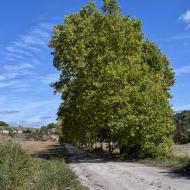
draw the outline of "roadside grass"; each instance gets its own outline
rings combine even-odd
[[[134,159],[130,159],[125,155],[123,156],[124,160],[131,162],[135,162],[147,165],[152,166],[163,168],[167,168],[171,170],[171,172],[182,175],[183,176],[190,176],[190,154],[189,150],[190,146],[189,145],[185,145],[189,148],[184,148],[184,144],[183,146],[179,146],[177,147],[177,151],[172,149],[173,150],[164,156],[151,158]],[[116,153],[117,154],[111,154],[106,151],[98,149],[98,150],[87,151],[102,157],[105,159],[105,158],[116,159],[122,157]],[[188,155],[187,153],[188,151]]]
[[[6,143],[1,143],[0,146],[0,190],[82,190],[84,189],[80,184],[75,175],[67,166],[63,159],[53,159],[48,160],[37,158],[32,158],[22,149],[20,145],[10,142]]]
[[[79,183],[74,173],[70,171],[70,170],[63,160],[49,160],[39,159],[37,158],[32,160],[34,164],[33,167],[33,173],[32,178],[30,181],[30,187],[28,183],[26,189],[31,190],[82,190],[82,188]]]
[[[170,156],[164,156],[166,157],[161,157],[150,159],[146,158],[148,159],[139,160],[140,163],[149,164],[153,166],[169,168],[173,169],[175,168],[179,168],[181,167],[188,162],[189,158],[184,157]]]
[[[171,169],[171,171],[177,174],[183,175],[186,176],[190,176],[190,158],[188,157],[180,157],[173,154],[171,154],[169,155],[164,157],[160,157],[152,159],[146,159],[140,160],[137,162],[149,165],[163,168],[167,168]]]
[[[14,189],[15,187],[19,187],[23,184],[27,183],[27,177],[28,179],[30,172],[31,174],[31,160],[29,156],[25,153],[19,145],[16,145],[10,142],[1,144],[0,145],[0,189],[4,190],[9,189]]]

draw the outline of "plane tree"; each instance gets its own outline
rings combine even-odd
[[[58,112],[58,118],[61,124],[64,138],[69,141],[75,143],[82,143],[90,145],[97,141],[113,141],[122,149],[127,149],[129,154],[135,157],[140,155],[145,156],[154,156],[166,153],[172,142],[172,135],[174,128],[172,117],[173,113],[169,100],[171,97],[169,91],[174,82],[174,75],[168,59],[153,42],[145,39],[142,30],[142,23],[135,18],[128,16],[122,15],[120,8],[116,0],[103,0],[104,4],[101,10],[96,9],[96,3],[89,3],[81,9],[79,13],[73,13],[65,17],[64,24],[58,24],[53,29],[53,35],[50,42],[50,47],[52,48],[53,62],[54,65],[60,73],[60,80],[52,84],[56,92],[62,93],[62,100]]]

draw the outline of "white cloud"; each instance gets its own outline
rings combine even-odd
[[[3,80],[5,80],[7,78],[5,77],[6,76],[0,75],[0,81]]]
[[[49,74],[47,75],[43,77],[42,76],[41,82],[46,85],[50,85],[53,81],[54,82],[58,81],[59,75],[57,74]]]
[[[57,108],[59,104],[59,99],[52,96],[48,94],[49,93],[51,94],[51,89],[44,86],[54,81],[58,78],[58,74],[47,74],[49,67],[50,66],[44,67],[44,64],[47,60],[46,56],[48,52],[48,42],[51,34],[51,30],[52,26],[50,23],[41,23],[33,27],[26,33],[19,36],[13,41],[4,46],[0,46],[0,53],[1,57],[0,64],[0,89],[1,93],[0,102],[1,108],[5,110],[15,110],[19,109],[21,111],[17,114],[1,114],[2,119],[6,121],[13,122],[20,121],[19,124],[23,124],[25,126],[39,126],[45,122],[54,121],[54,117],[48,119],[48,115],[55,115]],[[41,94],[47,90],[47,97]],[[50,90],[48,92],[47,88]]]
[[[7,84],[0,84],[0,87],[5,86],[10,86],[13,82],[9,80],[12,80],[17,78],[15,77],[25,76],[34,74],[32,71],[32,69],[40,64],[42,64],[40,58],[39,59],[40,55],[39,52],[47,48],[48,48],[48,43],[51,32],[51,30],[52,24],[48,23],[41,23],[37,25],[32,27],[31,28],[26,34],[21,35],[15,40],[9,43],[0,53],[2,54],[1,58],[1,62],[0,69],[1,70],[0,77],[0,81],[5,81],[9,83]]]
[[[4,83],[11,82],[10,80],[12,80],[19,76],[24,76],[33,74],[32,70],[34,66],[32,64],[28,63],[22,63],[18,64],[4,64],[1,66],[2,74],[0,76],[0,81],[4,81]]]
[[[2,59],[1,57],[1,62],[5,64],[7,64],[7,62],[15,62],[13,63],[27,62],[32,59],[38,59],[37,53],[38,53],[43,50],[48,48],[48,42],[51,34],[51,30],[52,24],[50,23],[41,23],[37,25],[32,27],[31,28],[27,33],[19,36],[18,37],[17,39],[9,43],[4,49],[5,50],[1,50],[0,54],[2,54],[4,58]]]
[[[6,115],[19,113],[19,111],[13,110],[0,110],[0,115]]]
[[[10,43],[6,48],[6,50],[17,56],[19,55],[26,56],[32,56],[34,52],[35,52],[48,47],[48,42],[51,32],[50,28],[51,30],[52,24],[50,23],[41,23],[37,25],[31,28],[31,29],[27,34],[21,35],[18,38],[18,39]],[[14,56],[12,55],[11,55],[9,56]]]
[[[7,82],[3,81],[3,83],[1,80],[0,85],[0,89],[4,88],[8,89],[7,88],[13,92],[23,92],[27,90],[30,86],[30,84],[22,80],[12,80],[10,81],[5,81]],[[16,97],[16,94],[13,95]]]
[[[32,67],[34,66],[29,63],[24,63],[22,64],[17,65],[7,64],[3,65],[4,70],[6,70],[8,72],[17,72],[22,70],[34,68]]]
[[[173,40],[179,41],[177,40],[185,40],[190,39],[190,35],[176,35],[178,36],[173,36],[167,39],[167,41],[172,41],[170,40],[174,41]]]
[[[186,74],[190,74],[190,66],[184,66],[182,67],[174,70],[174,71],[177,76],[180,76]]]
[[[180,19],[178,20],[181,20],[187,23],[190,23],[190,10],[188,10],[178,18]]]
[[[16,52],[16,54],[21,54],[25,56],[32,56],[32,53],[24,51],[25,50],[15,48],[14,46],[8,46],[5,48],[8,52],[13,53],[12,56],[14,56]]]
[[[190,10],[187,10],[186,12],[179,17],[179,21],[180,20],[186,23],[187,25],[186,24],[186,29],[190,29]]]
[[[9,81],[7,82],[0,82],[0,88],[11,87],[16,86],[18,83],[18,81]]]
[[[186,110],[190,110],[190,104],[185,104],[187,105],[179,105],[173,106],[174,111],[177,112],[183,111]]]
[[[40,101],[36,101],[32,102],[27,105],[24,105],[22,108],[22,118],[26,118],[25,119],[24,121],[20,121],[19,124],[23,125],[21,126],[25,126],[30,127],[28,126],[35,127],[39,127],[43,125],[51,122],[55,122],[56,116],[57,115],[50,117],[43,117],[46,116],[50,113],[51,113],[50,110],[52,110],[56,111],[57,109],[58,102],[57,101],[53,99],[54,100]],[[46,108],[49,107],[48,109]],[[38,113],[37,115],[35,114]],[[28,114],[29,113],[31,114]]]
[[[19,124],[25,127],[39,127],[43,125],[51,122],[55,122],[56,116],[55,112],[56,113],[59,102],[58,100],[54,98],[49,100],[39,100],[37,101],[33,99],[22,99],[17,102],[13,101],[12,98],[8,97],[3,97],[2,99],[0,98],[1,107],[5,108],[5,110],[11,111],[18,110],[19,108],[19,112],[14,114],[4,114],[3,113],[2,118],[0,113],[0,117],[4,120],[10,122],[17,122],[18,126]],[[47,116],[51,116],[49,115],[53,116],[48,118]],[[9,98],[11,100],[8,102]]]

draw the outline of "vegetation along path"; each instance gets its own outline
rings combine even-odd
[[[142,164],[132,163],[120,160],[113,160],[101,159],[97,157],[92,154],[87,153],[69,144],[64,144],[67,151],[67,159],[71,168],[79,177],[83,185],[87,187],[91,190],[152,190],[190,190],[190,179],[178,175],[170,171],[165,169],[161,169],[154,167],[150,167]]]

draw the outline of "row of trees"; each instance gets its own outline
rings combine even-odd
[[[56,134],[57,134],[58,130],[57,129],[58,125],[55,123],[49,123],[49,124],[42,126],[40,127],[42,128],[36,129],[32,129],[26,128],[28,129],[23,130],[23,132],[26,136],[27,139],[31,139],[43,141],[50,140],[55,140],[53,139],[52,139],[51,135]]]
[[[169,92],[170,88],[174,83],[174,74],[167,59],[153,42],[144,39],[141,22],[134,18],[122,15],[116,0],[103,0],[104,4],[101,10],[97,10],[95,3],[89,3],[78,13],[74,13],[66,17],[63,25],[56,25],[53,30],[53,34],[49,47],[53,48],[54,65],[60,73],[60,80],[52,84],[56,92],[62,93],[62,103],[59,108],[58,114],[58,118],[62,128],[62,132],[64,139],[74,143],[81,143],[91,145],[95,142],[115,142],[121,150],[125,148],[136,155],[143,155],[147,154],[156,155],[163,153],[168,150],[172,142],[172,135],[174,128],[172,117],[173,113],[168,100],[172,97]]]
[[[174,121],[176,126],[176,130],[174,134],[174,142],[183,144],[190,143],[190,111],[183,111],[179,113],[176,113],[174,116]]]

